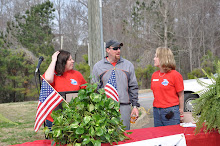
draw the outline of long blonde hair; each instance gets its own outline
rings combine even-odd
[[[156,50],[156,55],[159,59],[160,66],[165,72],[169,72],[171,70],[175,70],[176,66],[176,65],[173,53],[172,52],[169,48],[159,47]]]

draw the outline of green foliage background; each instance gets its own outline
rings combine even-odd
[[[135,69],[135,72],[138,83],[139,88],[144,88],[142,89],[149,88],[150,88],[151,81],[151,77],[153,73],[157,70],[157,68],[152,66],[153,65],[146,65],[146,68],[143,68],[139,67]]]
[[[213,56],[212,52],[209,50],[206,55],[203,56],[201,60],[202,60],[201,67],[202,68],[195,68],[192,72],[188,73],[188,79],[195,79],[196,77],[201,78],[199,77],[204,77],[205,75],[202,70],[203,69],[205,70],[207,74],[216,73],[217,65],[218,60],[219,62],[219,58],[217,56]]]
[[[55,9],[53,7],[53,3],[49,2],[51,1],[46,1],[46,2],[36,5],[25,11],[25,14],[21,14],[19,13],[15,15],[15,21],[7,22],[7,26],[6,30],[7,30],[5,34],[1,33],[1,37],[4,41],[5,44],[2,46],[5,48],[14,47],[18,47],[18,45],[22,45],[21,46],[26,48],[30,51],[37,56],[41,53],[47,55],[51,55],[54,51],[52,41],[53,37],[51,25],[53,25],[52,21],[54,18],[54,13]]]
[[[86,62],[76,63],[75,65],[75,69],[81,73],[82,73],[82,74],[84,78],[87,82],[90,82],[90,77],[89,79],[90,75],[90,66],[88,64],[88,55],[86,54],[84,55],[83,56],[83,57],[85,61]]]
[[[38,56],[44,56],[44,62],[42,63],[40,68],[41,74],[45,72],[51,60],[51,55],[53,54],[54,50],[52,39],[54,38],[52,31],[53,22],[55,9],[53,8],[53,4],[49,1],[45,1],[45,2],[34,6],[27,10],[26,10],[24,14],[15,14],[15,20],[7,23],[6,33],[0,32],[0,80],[1,78],[0,87],[0,95],[1,93],[0,103],[7,102],[15,102],[29,100],[38,100],[38,95],[39,85],[36,85],[34,75],[35,68],[38,62]],[[150,81],[152,73],[157,70],[156,68],[151,65],[146,65],[145,69],[141,67],[136,67],[135,71],[138,83],[140,89],[150,88]],[[135,22],[134,27],[141,26],[142,18],[140,14],[143,12],[153,11],[154,13],[148,15],[157,16],[159,21],[160,17],[154,10],[159,5],[156,5],[153,0],[150,7],[146,7],[145,3],[137,2],[132,14],[132,17]],[[219,59],[211,54],[210,50],[202,59],[201,68],[203,68],[209,73],[215,73],[216,69],[216,63]],[[83,57],[85,61],[75,64],[75,69],[82,73],[87,82],[90,82],[89,75],[90,77],[90,68],[88,64],[88,55],[84,55]],[[188,78],[203,77],[204,75],[199,67],[188,74]],[[159,25],[160,21],[157,22]]]
[[[34,88],[31,84],[33,77],[34,64],[28,60],[27,56],[26,58],[26,53],[21,51],[13,51],[2,49],[0,51],[0,65],[1,63],[0,72],[1,83],[0,86],[0,93],[2,97],[1,99],[0,97],[0,102],[8,102],[12,101],[14,102],[27,100],[28,97],[32,97],[35,93],[32,89]]]
[[[38,91],[35,84],[34,73],[37,63],[38,59],[39,58],[35,56],[44,56],[45,60],[44,62],[50,61],[51,57],[50,57],[54,50],[52,43],[53,36],[51,27],[54,16],[53,12],[55,11],[53,4],[49,1],[34,6],[29,9],[31,10],[26,10],[25,14],[15,14],[15,21],[7,22],[7,28],[6,33],[0,32],[0,77],[1,80],[0,85],[0,93],[1,97],[0,99],[0,103],[9,102],[15,102],[29,100],[36,100],[38,96]],[[47,66],[43,65],[41,66],[41,70],[43,73],[50,64],[46,62]]]

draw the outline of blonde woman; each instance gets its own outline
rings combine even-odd
[[[153,106],[154,122],[154,126],[156,127],[160,126],[175,125],[180,124],[180,119],[182,122],[183,118],[184,98],[184,91],[183,79],[181,74],[175,70],[176,66],[174,58],[172,51],[168,48],[164,48],[160,47],[156,49],[156,51],[154,59],[154,66],[158,67],[160,69],[159,70],[153,73],[151,80],[151,88],[153,92],[154,96]]]

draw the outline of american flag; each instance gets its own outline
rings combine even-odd
[[[47,117],[56,107],[58,105],[62,102],[63,98],[59,95],[55,89],[54,89],[43,79],[41,87],[40,95],[38,105],[36,116],[34,129],[36,133],[38,131],[40,127]]]
[[[119,98],[117,90],[116,78],[115,74],[115,70],[112,70],[111,76],[108,81],[105,87],[104,86],[105,92],[108,98],[111,98],[116,101],[119,102]]]

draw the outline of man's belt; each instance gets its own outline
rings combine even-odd
[[[120,103],[120,105],[130,105],[130,103]]]

